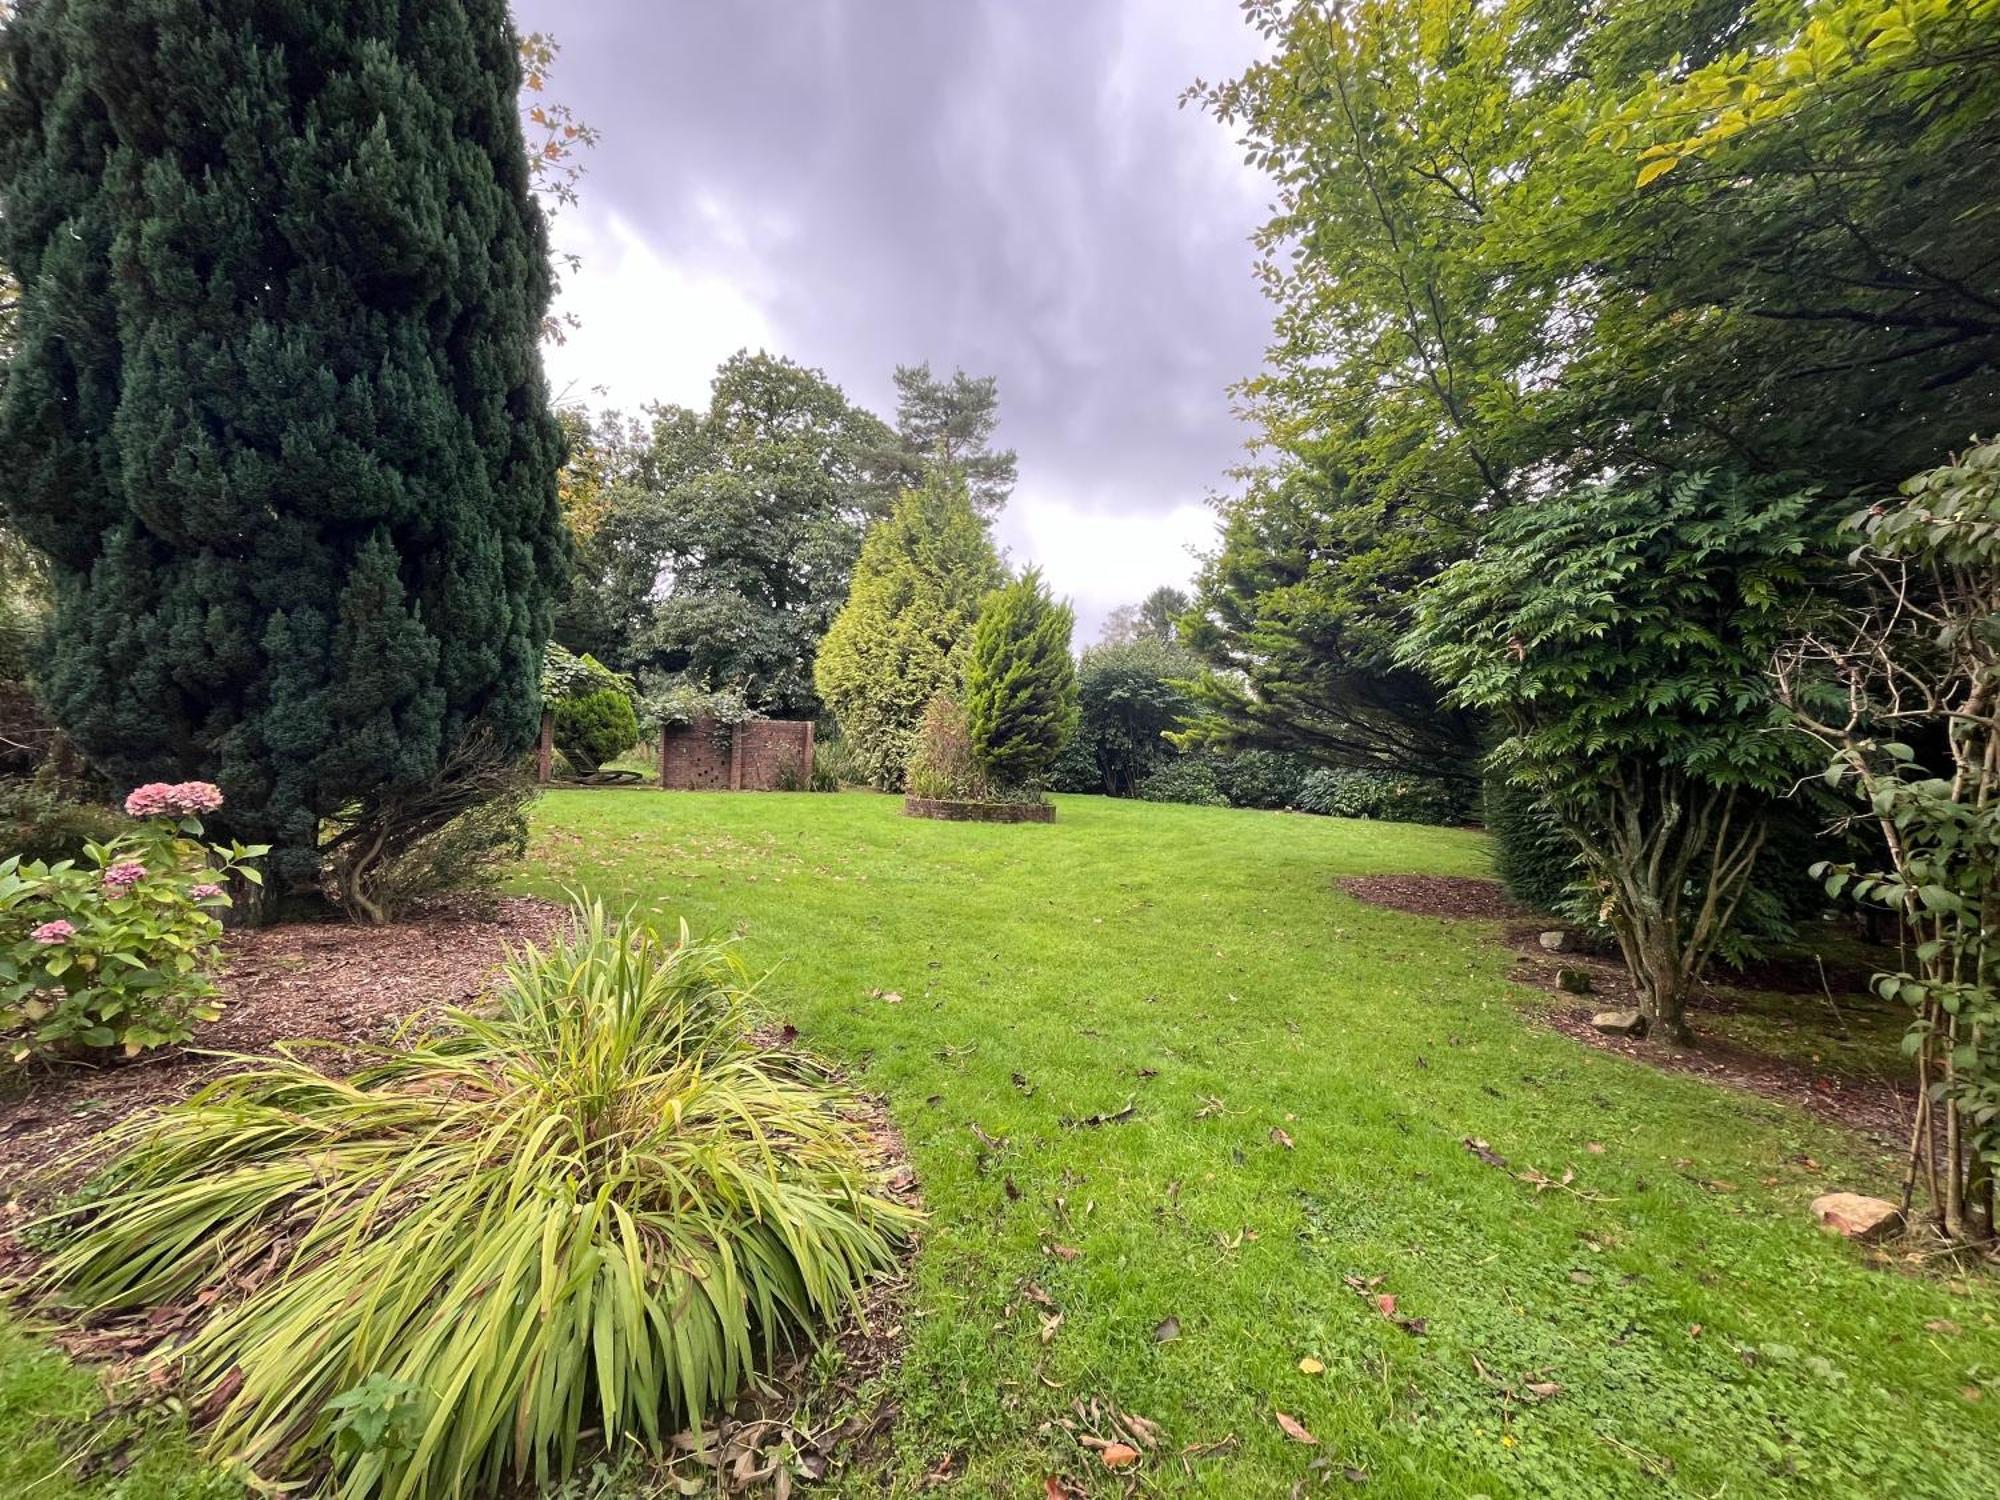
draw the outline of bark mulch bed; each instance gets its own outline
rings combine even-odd
[[[1530,916],[1530,910],[1507,896],[1497,881],[1468,877],[1400,875],[1346,877],[1337,882],[1340,889],[1366,903],[1406,913],[1452,919],[1509,920]]]
[[[317,1060],[335,1070],[366,1046],[389,1041],[406,1022],[477,1000],[510,948],[547,939],[565,919],[563,908],[531,899],[504,898],[496,902],[432,908],[419,920],[377,928],[327,922],[232,932],[225,937],[224,1014],[197,1034],[196,1050],[169,1049],[129,1062],[51,1072],[12,1081],[0,1098],[0,1276],[25,1270],[33,1255],[15,1240],[12,1231],[78,1177],[93,1137],[132,1115],[175,1102],[237,1064],[230,1055],[269,1054],[279,1042],[306,1037],[334,1045]],[[908,1266],[870,1287],[860,1318],[848,1318],[833,1334],[839,1360],[815,1367],[810,1349],[787,1358],[712,1420],[704,1438],[681,1434],[670,1466],[679,1478],[701,1477],[723,1494],[784,1492],[796,1475],[817,1479],[837,1467],[878,1465],[887,1459],[897,1409],[879,1382],[900,1363],[905,1343]],[[162,1306],[144,1316],[94,1328],[56,1330],[50,1336],[73,1357],[107,1363],[112,1383],[147,1370],[150,1355],[166,1340],[190,1329],[203,1308]],[[900,1135],[881,1100],[863,1095],[854,1112],[893,1196],[920,1209],[918,1185]],[[761,1030],[755,1039],[769,1047],[794,1046],[797,1033],[787,1026]],[[813,1411],[834,1414],[816,1429],[805,1425],[808,1399]]]
[[[128,1115],[180,1099],[234,1064],[212,1053],[263,1054],[285,1039],[308,1038],[349,1046],[387,1040],[407,1017],[431,1014],[476,999],[509,947],[546,938],[564,918],[561,908],[530,899],[504,898],[496,902],[433,909],[423,920],[377,927],[332,922],[295,924],[228,933],[224,939],[223,1015],[197,1032],[192,1050],[170,1049],[97,1067],[76,1066],[10,1082],[0,1102],[0,1217],[15,1218],[54,1182],[34,1180],[71,1151]]]
[[[1510,899],[1496,881],[1465,877],[1373,876],[1339,880],[1339,888],[1365,902],[1416,915],[1508,922],[1503,941],[1516,954],[1512,979],[1547,991],[1556,1002],[1541,1011],[1547,1024],[1582,1043],[1672,1072],[1687,1073],[1789,1104],[1899,1147],[1905,1144],[1915,1108],[1915,1092],[1906,1079],[1820,1069],[1704,1036],[1695,1050],[1605,1035],[1590,1025],[1594,1013],[1637,1005],[1621,962],[1614,957],[1585,951],[1546,952],[1539,944],[1539,933],[1562,925]],[[1818,988],[1816,969],[1808,985],[1805,964],[1763,965],[1744,977],[1745,987],[1804,991]],[[1706,986],[1689,1002],[1690,1022],[1700,1036],[1703,1014],[1724,1014],[1740,1007],[1728,993]],[[1556,976],[1564,968],[1586,970],[1592,979],[1591,993],[1581,997],[1563,991]],[[1839,989],[1852,976],[1844,970],[1826,976]]]

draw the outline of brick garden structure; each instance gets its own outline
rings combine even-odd
[[[787,784],[803,790],[809,782],[813,760],[815,726],[809,721],[753,720],[727,726],[705,716],[688,724],[664,726],[660,742],[659,785],[668,790],[777,790]]]

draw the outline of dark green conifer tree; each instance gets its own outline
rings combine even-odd
[[[1078,695],[1075,664],[1071,654],[1073,611],[1052,599],[1037,569],[1030,568],[1021,578],[988,596],[974,629],[966,665],[965,706],[975,759],[994,783],[1007,788],[1038,788],[1076,727]]]
[[[517,110],[517,44],[504,0],[29,0],[0,38],[0,256],[21,281],[19,341],[0,390],[0,451],[6,520],[50,557],[57,607],[43,680],[54,715],[102,769],[123,782],[198,775],[224,787],[231,833],[270,842],[280,880],[309,880],[323,817],[407,794],[473,734],[504,752],[526,746],[538,721],[540,656],[567,550],[554,486],[562,442],[548,405],[536,343],[550,288],[545,231],[530,189]]]

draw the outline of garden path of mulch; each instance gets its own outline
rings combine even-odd
[[[1375,876],[1342,879],[1338,887],[1364,902],[1412,914],[1448,919],[1509,922],[1503,940],[1516,956],[1510,979],[1545,990],[1557,1002],[1540,1012],[1548,1025],[1582,1043],[1672,1072],[1686,1073],[1784,1102],[1899,1147],[1906,1142],[1917,1098],[1908,1080],[1820,1069],[1702,1035],[1702,1013],[1725,1014],[1738,1006],[1727,992],[1705,985],[1689,1003],[1690,1021],[1701,1040],[1694,1050],[1606,1035],[1590,1025],[1594,1013],[1637,1005],[1620,961],[1587,952],[1550,953],[1539,945],[1539,932],[1560,925],[1553,917],[1531,926],[1536,913],[1508,897],[1496,881],[1469,877]],[[1797,968],[1763,964],[1745,977],[1746,986],[1797,991],[1815,988]],[[1557,976],[1560,968],[1583,969],[1591,975],[1591,993],[1582,997],[1562,991]],[[1829,977],[1843,986],[1854,977],[1844,972]]]
[[[224,1014],[197,1034],[197,1050],[166,1049],[138,1060],[16,1078],[0,1096],[0,1275],[25,1270],[34,1257],[13,1239],[13,1230],[82,1173],[93,1137],[137,1113],[172,1103],[235,1065],[231,1055],[269,1055],[280,1042],[304,1037],[335,1044],[318,1059],[330,1069],[357,1062],[360,1048],[389,1042],[408,1019],[430,1017],[477,999],[510,949],[549,938],[566,918],[562,907],[523,897],[432,909],[420,920],[377,927],[325,922],[231,932],[225,936]],[[860,1316],[847,1318],[833,1335],[839,1354],[830,1386],[815,1383],[810,1347],[789,1356],[713,1419],[704,1440],[676,1439],[675,1477],[702,1476],[728,1494],[779,1489],[781,1467],[815,1479],[837,1466],[876,1464],[886,1458],[897,1409],[884,1391],[868,1389],[899,1365],[906,1341],[907,1260],[898,1273],[869,1287]],[[198,1306],[170,1306],[89,1329],[55,1329],[50,1336],[73,1357],[111,1364],[113,1377],[138,1372],[161,1342],[188,1329],[203,1311]],[[892,1196],[916,1209],[922,1202],[904,1144],[882,1100],[860,1095],[852,1113]],[[794,1046],[795,1031],[774,1025],[755,1034],[766,1047]],[[835,1414],[817,1430],[804,1425],[807,1396],[816,1410]]]

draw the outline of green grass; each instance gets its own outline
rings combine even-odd
[[[908,1361],[896,1380],[899,1494],[950,1454],[967,1468],[966,1493],[1033,1496],[1056,1470],[1113,1489],[1094,1458],[1048,1422],[1096,1396],[1163,1424],[1174,1452],[1147,1460],[1145,1486],[1159,1494],[1282,1496],[1316,1458],[1367,1473],[1373,1495],[1627,1494],[1677,1493],[1990,1496],[2000,1489],[2000,1291],[1990,1279],[1884,1270],[1810,1224],[1805,1204],[1830,1186],[1888,1189],[1891,1166],[1856,1138],[1762,1100],[1598,1054],[1526,1021],[1489,928],[1372,910],[1333,888],[1338,875],[1375,872],[1482,873],[1483,842],[1467,832],[1067,798],[1052,828],[909,821],[887,797],[566,793],[542,804],[532,890],[584,886],[615,903],[742,934],[750,963],[777,968],[764,993],[818,1050],[857,1065],[904,1127],[934,1220],[919,1261]],[[1513,1163],[1574,1184],[1540,1190],[1467,1151],[1473,1135]],[[1046,1344],[1027,1284],[1046,1290],[1064,1317]],[[1272,1413],[1292,1414],[1320,1440],[1310,1449],[1284,1439]],[[1380,1293],[1427,1330],[1413,1337],[1377,1312]],[[1069,1124],[1132,1102],[1129,1123]],[[1223,1446],[1183,1464],[1181,1446]],[[1346,1278],[1384,1278],[1362,1296]],[[1535,1402],[1529,1382],[1562,1387]]]
[[[58,1496],[90,1497],[94,1500],[218,1500],[243,1494],[241,1487],[200,1462],[180,1423],[156,1414],[140,1416],[107,1410],[99,1379],[29,1337],[19,1328],[0,1319],[0,1495],[10,1500],[42,1500]]]
[[[1883,1268],[1810,1224],[1805,1204],[1830,1186],[1890,1190],[1893,1167],[1857,1138],[1771,1103],[1589,1050],[1533,1023],[1490,927],[1382,912],[1340,894],[1338,876],[1374,872],[1484,873],[1483,840],[1459,831],[1065,797],[1054,826],[985,827],[905,820],[889,797],[563,791],[544,800],[524,890],[583,888],[663,919],[740,934],[751,966],[775,968],[762,998],[892,1102],[933,1215],[917,1265],[906,1365],[895,1374],[894,1493],[916,1495],[925,1473],[952,1456],[964,1477],[940,1494],[1042,1497],[1044,1476],[1067,1472],[1097,1496],[1125,1489],[1053,1421],[1097,1397],[1161,1423],[1169,1441],[1141,1466],[1143,1494],[1282,1497],[1296,1481],[1371,1496],[1634,1495],[1990,1496],[2000,1492],[2000,1286],[1988,1275]],[[96,1381],[15,1339],[0,1341],[0,1494],[194,1498],[205,1482],[171,1429],[148,1442],[126,1482],[24,1490],[90,1431]],[[1788,1014],[1761,1002],[1744,1024],[1811,1050],[1813,1001]],[[809,1493],[877,1494],[873,1477],[851,1472]],[[1407,1333],[1376,1310],[1383,1293],[1426,1332]],[[1062,1311],[1047,1343],[1030,1283]],[[1287,1442],[1273,1411],[1301,1421],[1318,1445]],[[1502,1172],[1462,1146],[1471,1135],[1511,1162]],[[1130,1104],[1126,1123],[1076,1125]],[[1575,1190],[1520,1181],[1530,1168]]]

